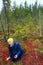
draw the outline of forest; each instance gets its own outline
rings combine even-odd
[[[3,0],[3,6],[1,11],[0,12],[0,53],[1,51],[0,56],[0,64],[3,65],[25,65],[23,64],[28,65],[43,65],[43,5],[39,4],[39,6],[37,0],[36,1],[34,4],[30,4],[29,6],[27,1],[24,2],[24,6],[22,3],[18,6],[14,0],[13,6],[11,6],[11,1],[9,0]],[[18,41],[20,44],[24,52],[22,57],[21,60],[16,63],[11,62],[13,61],[6,62],[5,59],[8,55],[7,40],[9,37],[14,39]]]

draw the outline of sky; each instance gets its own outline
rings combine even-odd
[[[23,5],[25,1],[27,1],[28,5],[33,4],[37,1],[35,0],[15,0],[11,0],[11,4],[12,6],[14,1],[15,1],[17,5],[20,5],[22,3]],[[0,12],[3,6],[2,0],[0,0]],[[38,1],[38,5],[39,4],[43,5],[43,0],[36,0]]]

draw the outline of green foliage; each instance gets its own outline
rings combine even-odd
[[[40,40],[38,39],[37,38],[34,42],[35,46],[34,50],[37,51],[42,54],[43,52],[43,46],[40,46]]]
[[[43,49],[38,48],[34,48],[34,50],[39,52],[39,53],[43,54]]]
[[[38,46],[40,44],[40,40],[38,39],[37,38],[34,42],[35,46]]]
[[[16,30],[18,30],[18,31],[22,29],[22,26],[21,25],[17,25]]]
[[[5,32],[6,32],[6,27],[5,26],[7,26],[7,28],[8,28],[8,23],[10,28],[12,29],[11,26],[14,25],[14,28],[13,28],[15,30],[15,33],[12,34],[10,34],[12,36],[12,35],[15,35],[13,37],[17,37],[18,36],[21,37],[21,36],[26,37],[27,36],[28,37],[29,35],[34,38],[34,37],[37,37],[40,36],[40,33],[43,36],[43,6],[40,5],[40,6],[37,5],[37,0],[34,5],[32,5],[31,4],[28,6],[28,4],[27,1],[25,1],[24,6],[22,5],[22,3],[20,4],[20,6],[17,6],[16,2],[14,1],[14,3],[13,6],[11,7],[10,3],[11,3],[10,0],[6,0],[7,1],[7,4],[6,4],[6,13],[7,15],[5,15],[5,10],[3,6],[2,11],[0,12],[0,15],[1,15],[1,20],[2,20],[3,24],[4,27],[3,28],[5,28]],[[37,29],[37,26],[39,27],[39,29]],[[25,31],[22,31],[23,28]],[[27,25],[29,25],[29,27]],[[16,26],[15,26],[16,23]],[[6,20],[8,20],[6,21]],[[38,25],[36,26],[36,25]],[[8,31],[8,29],[7,30]],[[27,26],[27,27],[26,26]],[[6,35],[7,35],[7,34]]]
[[[32,18],[29,13],[22,21],[23,23],[27,24],[31,22],[32,20]]]

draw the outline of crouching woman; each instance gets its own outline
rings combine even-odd
[[[7,41],[8,43],[9,55],[7,59],[6,60],[8,61],[10,59],[15,62],[21,58],[23,52],[21,46],[20,48],[20,44],[15,40],[12,39],[14,38],[9,38]]]

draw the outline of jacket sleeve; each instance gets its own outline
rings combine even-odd
[[[16,54],[18,57],[22,55],[22,50],[19,44],[17,44],[17,54]]]
[[[9,46],[8,45],[9,52],[8,57],[11,57],[11,54]]]

